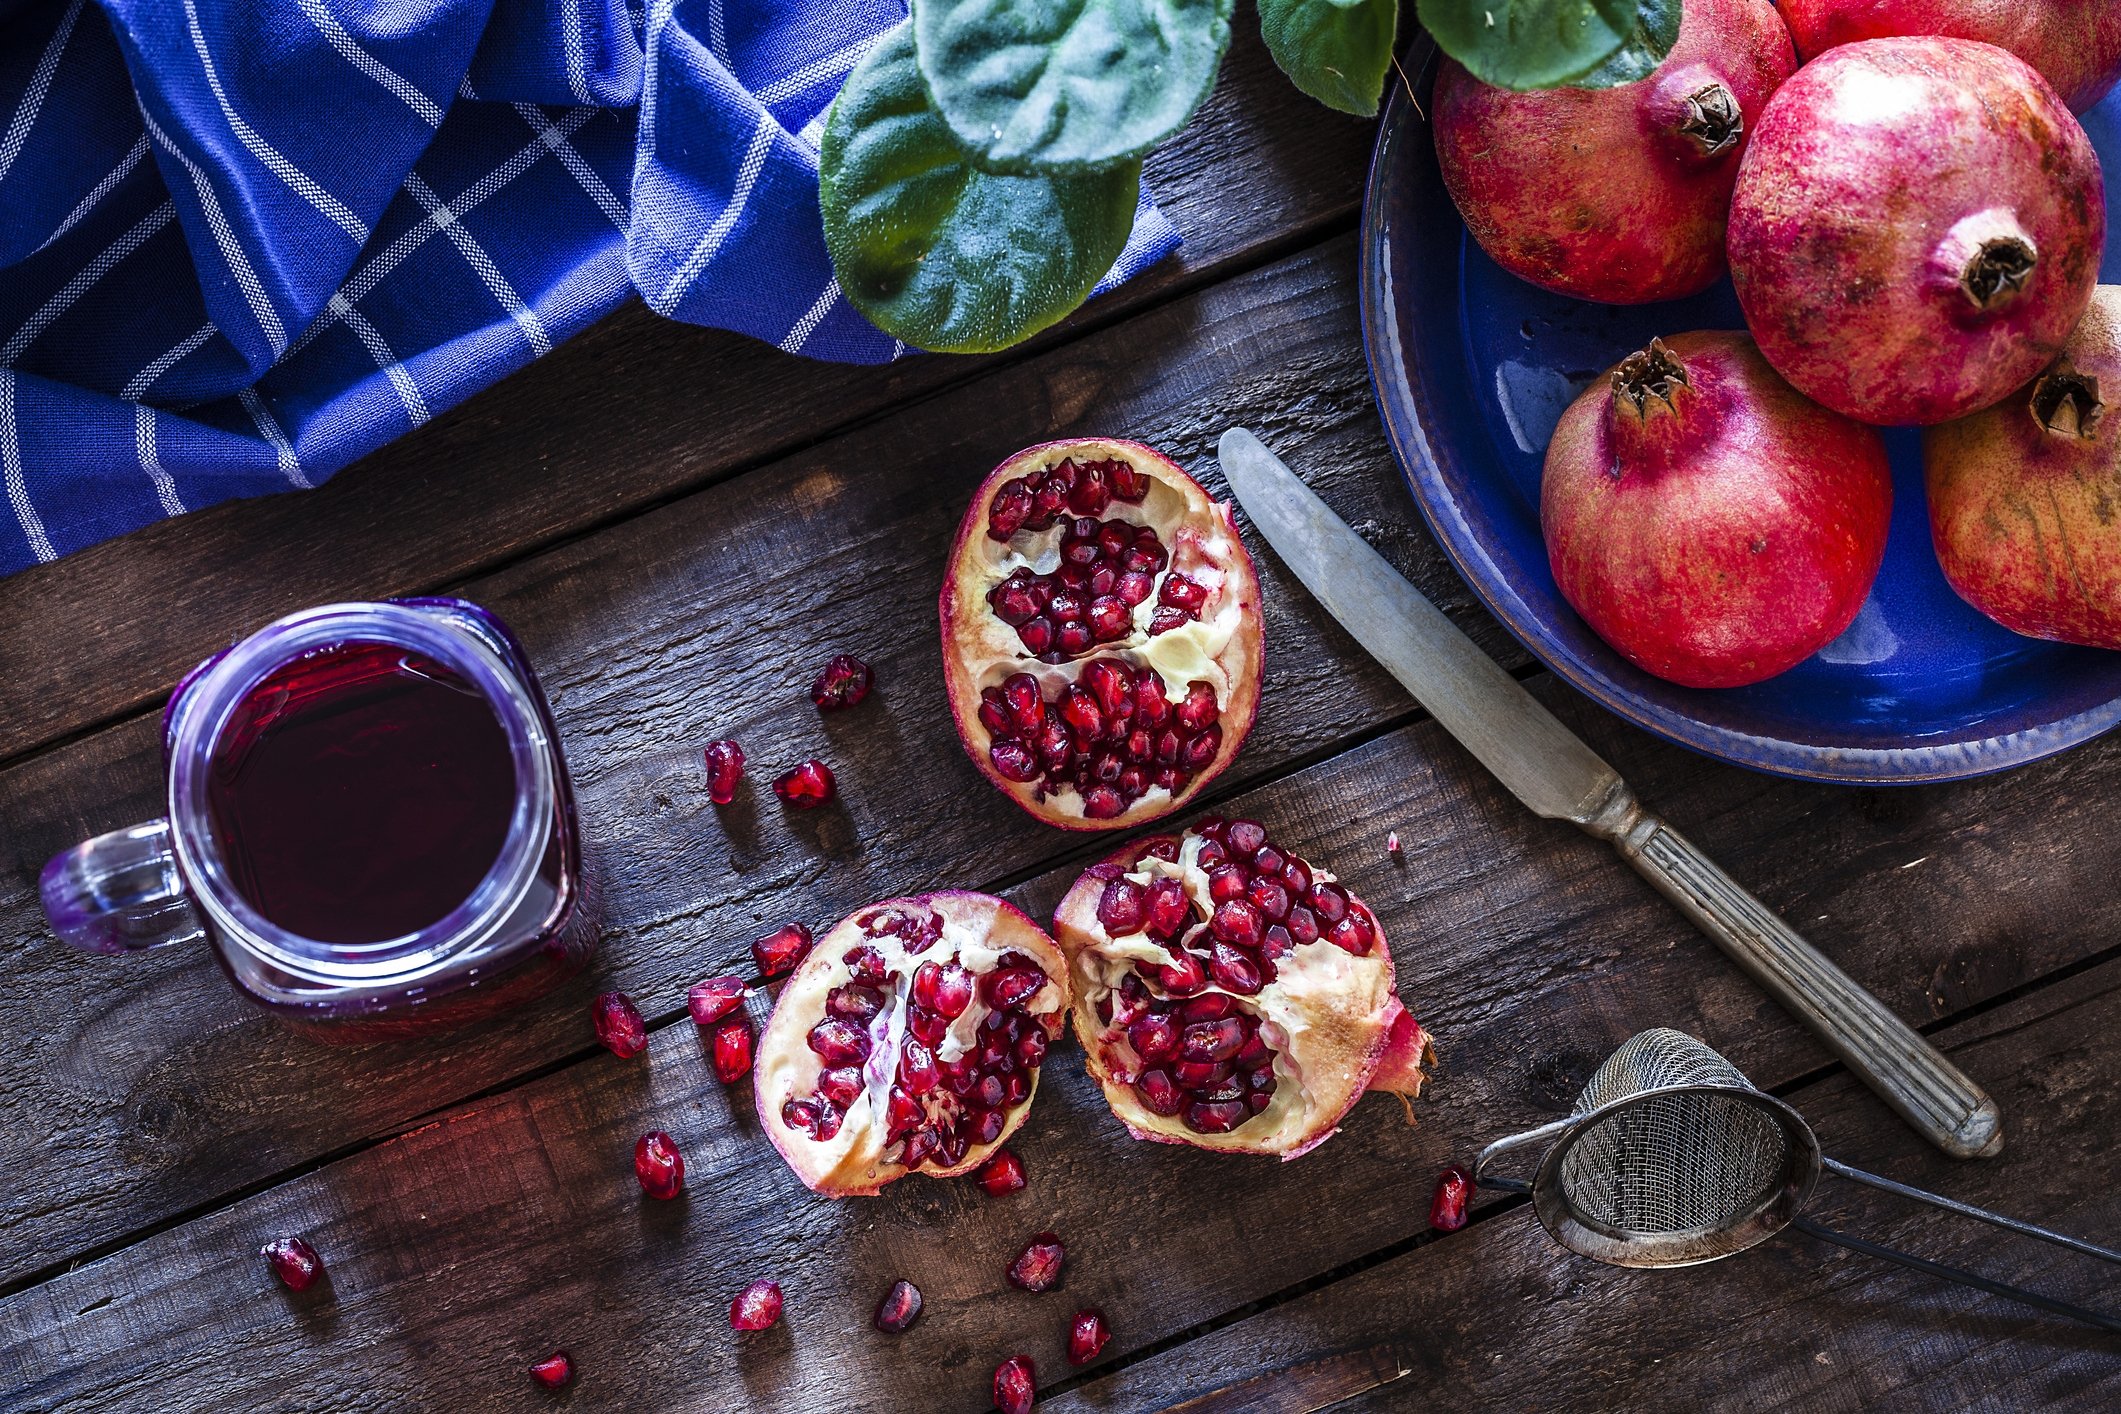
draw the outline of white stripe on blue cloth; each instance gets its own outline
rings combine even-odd
[[[406,187],[451,240],[503,309],[520,329],[537,357],[551,351],[552,341],[535,312],[528,307],[485,251],[422,177],[415,171],[408,175]]]
[[[836,276],[829,280],[823,291],[807,312],[801,317],[779,344],[781,350],[790,354],[798,353],[842,292]]]
[[[429,419],[430,413],[415,381],[378,330],[341,292],[331,296],[330,306],[342,321],[357,337],[394,388],[413,426],[420,426]]]
[[[0,180],[4,180],[20,153],[48,95],[57,67],[82,11],[85,0],[73,0],[40,57],[29,83],[4,133],[0,135]]]
[[[444,111],[414,85],[367,52],[320,0],[299,0],[302,11],[348,63],[398,98],[431,127],[439,128],[444,119]]]
[[[8,498],[27,539],[32,553],[39,562],[48,562],[57,557],[44,525],[29,497],[24,479],[15,406],[16,373],[0,369],[0,480],[4,480]]]
[[[279,470],[298,489],[311,489],[312,485],[303,470],[294,448],[254,387],[246,387],[239,391],[238,398],[260,432],[274,448]]]
[[[0,346],[0,367],[12,367],[35,339],[114,267],[176,218],[174,202],[165,200],[98,255],[55,293]]]
[[[712,259],[739,219],[761,172],[779,126],[771,114],[762,110],[748,149],[743,159],[730,197],[722,210],[659,294],[650,298],[651,307],[667,316],[675,309],[694,280]]]
[[[592,100],[587,83],[584,28],[585,22],[582,11],[582,0],[567,0],[567,17],[562,21],[570,90],[578,103],[588,105]]]
[[[173,480],[160,463],[156,444],[155,411],[146,405],[135,403],[136,449],[141,466],[155,487],[158,498],[167,516],[183,515],[186,510]]]
[[[622,232],[628,230],[629,214],[625,205],[580,154],[553,125],[540,108],[528,102],[512,105],[521,117],[553,152],[612,223]],[[592,108],[569,110],[585,114],[585,122],[601,110]]]
[[[123,400],[137,401],[145,397],[155,383],[172,367],[204,344],[218,330],[210,319],[206,324],[148,363],[126,384],[120,395]]]
[[[826,80],[838,78],[850,72],[882,35],[868,38],[812,62],[757,91],[757,102],[769,107],[810,90]]]
[[[83,219],[139,166],[148,153],[148,140],[144,132],[115,168],[103,178],[76,205],[36,250],[40,252],[61,238]]]
[[[264,335],[275,354],[285,349],[288,339],[279,317],[240,244],[229,227],[211,183],[204,172],[163,132],[143,106],[140,111],[149,133],[160,146],[180,163],[193,183],[197,198],[218,246]]]

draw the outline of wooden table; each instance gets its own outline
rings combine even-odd
[[[2112,1242],[2121,1232],[2115,1177],[2121,1013],[2121,736],[1997,779],[1893,791],[1800,786],[1712,763],[1629,730],[1555,683],[1476,607],[1427,537],[1385,451],[1357,339],[1354,228],[1372,130],[1298,98],[1246,37],[1203,117],[1149,169],[1185,251],[1024,350],[866,370],[813,364],[631,309],[318,490],[195,514],[0,582],[0,1398],[6,1410],[732,1409],[981,1411],[1003,1355],[1035,1357],[1048,1410],[1157,1410],[1269,1371],[1281,1375],[1192,1410],[1543,1408],[2115,1407],[2121,1354],[2110,1339],[1794,1238],[1703,1270],[1630,1274],[1559,1254],[1516,1201],[1490,1203],[1457,1235],[1426,1230],[1432,1176],[1491,1138],[1555,1115],[1614,1044],[1652,1023],[1693,1030],[1802,1109],[1841,1158]],[[1339,1137],[1298,1164],[1237,1160],[1128,1141],[1064,1045],[1019,1142],[1031,1187],[995,1201],[970,1184],[907,1179],[874,1200],[823,1201],[802,1190],[756,1130],[748,1086],[719,1087],[682,1005],[687,984],[745,960],[748,940],[791,915],[821,925],[877,897],[943,885],[998,889],[1040,914],[1101,845],[1031,824],[976,777],[946,722],[933,608],[946,539],[985,469],[1026,443],[1092,430],[1144,438],[1219,486],[1213,438],[1237,420],[1261,430],[1340,510],[1695,838],[1994,1091],[2008,1119],[2002,1158],[1959,1165],[1932,1154],[1602,847],[1522,812],[1337,629],[1262,547],[1270,669],[1258,730],[1216,797],[1349,877],[1390,929],[1406,1001],[1438,1035],[1445,1060],[1412,1128],[1387,1099],[1360,1105]],[[180,671],[229,638],[310,603],[442,591],[491,605],[525,638],[556,707],[588,823],[606,847],[612,923],[594,974],[497,1024],[427,1043],[319,1049],[250,1014],[199,949],[120,960],[77,956],[46,937],[34,895],[42,861],[84,835],[158,815],[157,709]],[[2110,1273],[1831,1187],[1824,1217],[2113,1307]],[[654,1024],[648,1055],[621,1063],[591,1040],[587,999],[610,986],[638,997]],[[834,651],[870,658],[882,688],[860,712],[821,721],[802,692]],[[839,770],[840,806],[788,816],[762,790],[771,768],[816,752]],[[685,1202],[643,1202],[627,1154],[648,1128],[676,1134],[690,1164]],[[754,762],[750,802],[718,816],[705,798],[698,748],[735,735]],[[1065,1289],[1034,1298],[1004,1285],[1004,1261],[1045,1227],[1068,1241]],[[330,1282],[290,1297],[255,1255],[263,1239],[294,1231],[325,1254]],[[764,1274],[787,1291],[786,1323],[741,1341],[724,1324],[730,1294]],[[1094,1303],[1116,1331],[1101,1365],[1076,1373],[1061,1357],[1067,1315]],[[874,1302],[901,1275],[926,1292],[925,1319],[895,1340],[868,1328]],[[555,1397],[524,1374],[555,1345],[573,1351],[580,1378]]]

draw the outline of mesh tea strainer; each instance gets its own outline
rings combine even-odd
[[[1569,1117],[1490,1144],[1475,1161],[1475,1179],[1483,1188],[1530,1193],[1537,1217],[1557,1241],[1579,1255],[1626,1267],[1670,1267],[1702,1263],[1747,1250],[1789,1226],[1826,1241],[2121,1333],[2121,1320],[1823,1227],[1800,1214],[1822,1171],[2111,1262],[2121,1263],[2118,1252],[1857,1170],[1823,1155],[1808,1123],[1788,1104],[1756,1089],[1737,1068],[1706,1044],[1682,1032],[1660,1028],[1639,1033],[1613,1054],[1587,1083]],[[1489,1169],[1514,1150],[1547,1145],[1531,1181],[1494,1175]]]

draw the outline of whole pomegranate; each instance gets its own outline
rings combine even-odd
[[[1892,36],[1944,36],[1988,42],[2007,49],[2039,71],[2075,113],[2086,113],[2101,100],[2121,75],[2121,6],[2106,0],[1781,0],[1782,11],[1801,56],[1808,61],[1839,44]]]
[[[805,1185],[828,1196],[871,1194],[910,1171],[946,1178],[978,1168],[1024,1120],[1049,1043],[1063,1028],[1069,994],[1065,957],[1022,910],[987,894],[952,891],[886,901],[860,909],[825,934],[785,984],[759,1043],[754,1084],[759,1121],[774,1145]]]
[[[1802,68],[1768,103],[1740,169],[1728,231],[1732,276],[1746,319],[1766,358],[1801,392],[1848,416],[1880,424],[1936,423],[1985,407],[2032,377],[2058,353],[2095,285],[2106,223],[2098,159],[2077,120],[2033,69],[1995,45],[1948,38],[1892,38],[1842,45]]]
[[[1328,873],[1274,843],[1259,822],[1208,818],[1176,836],[1151,837],[1127,845],[1080,876],[1056,911],[1055,930],[1072,968],[1074,1026],[1112,1111],[1137,1138],[1293,1159],[1325,1141],[1366,1089],[1418,1095],[1433,1051],[1428,1036],[1396,997],[1393,959],[1375,915]]]
[[[1643,670],[1689,687],[1732,687],[1785,672],[1839,635],[1857,615],[1883,560],[1893,491],[1883,441],[1878,431],[1808,402],[1779,377],[1742,332],[1696,332],[1658,341],[1624,360],[1565,410],[1546,453],[1540,514],[1551,566],[1562,595],[1603,639]]]
[[[2121,287],[2101,286],[2058,361],[2019,393],[1978,414],[1926,430],[1924,448],[1932,536],[1941,566],[1957,593],[1988,617],[2020,634],[2104,648],[2121,648],[2121,434],[2121,420],[2111,415],[2108,400],[2121,396]]]
[[[1797,69],[1789,35],[1771,0],[1687,0],[1678,39],[1658,69],[1643,80],[1601,89],[1567,87],[1518,93],[1487,85],[1450,60],[1439,71],[1433,98],[1435,145],[1445,183],[1474,238],[1496,263],[1524,280],[1566,295],[1623,305],[1674,298],[1705,290],[1726,270],[1725,232],[1730,196],[1750,130],[1776,88]]]
[[[1033,447],[1006,460],[982,483],[957,532],[939,605],[948,694],[961,741],[980,771],[1034,817],[1068,829],[1124,828],[1167,815],[1205,787],[1233,760],[1256,714],[1263,670],[1259,584],[1227,503],[1217,503],[1177,465],[1139,442],[1080,438]]]

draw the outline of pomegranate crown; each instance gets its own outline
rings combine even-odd
[[[1649,346],[1628,356],[1613,370],[1612,381],[1615,394],[1627,402],[1639,418],[1646,419],[1654,413],[1653,403],[1662,403],[1668,411],[1677,412],[1680,390],[1690,390],[1692,385],[1685,367],[1660,338],[1653,338]]]
[[[2090,441],[2095,437],[2105,409],[2096,377],[2079,372],[2065,357],[2059,360],[2033,384],[2029,401],[2031,415],[2045,432]]]

